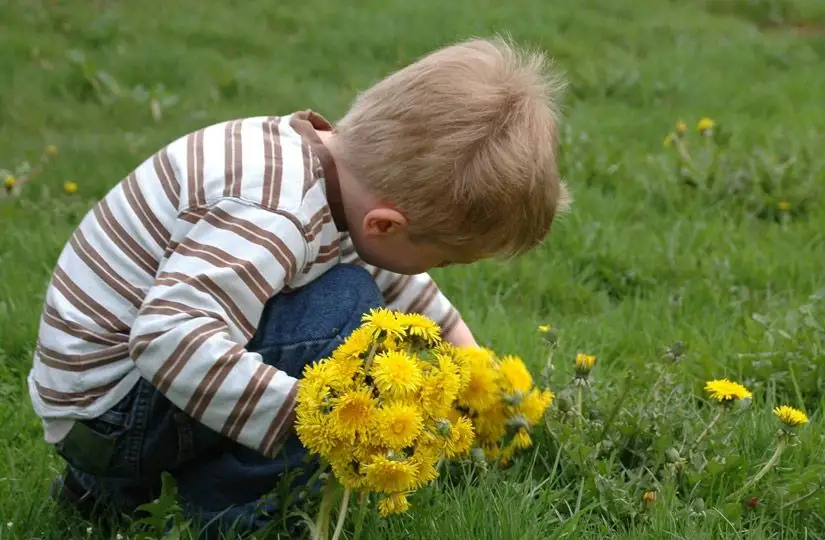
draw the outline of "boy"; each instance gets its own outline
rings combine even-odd
[[[187,513],[202,520],[217,518],[215,531],[234,523],[249,531],[261,527],[263,500],[289,469],[307,469],[306,453],[291,428],[296,385],[305,365],[330,354],[369,309],[379,306],[426,314],[440,324],[447,339],[460,346],[476,342],[457,311],[425,272],[430,268],[522,253],[543,241],[555,216],[567,207],[568,197],[555,169],[557,80],[544,73],[542,56],[523,53],[499,39],[469,41],[440,49],[391,75],[363,93],[335,128],[310,110],[280,117],[244,118],[207,127],[176,140],[137,167],[86,216],[62,252],[48,288],[29,385],[33,407],[43,421],[46,439],[68,463],[67,472],[55,486],[57,498],[87,512],[94,505],[125,514],[158,495],[161,471],[174,475]]]

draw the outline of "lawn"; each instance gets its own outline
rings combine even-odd
[[[538,325],[551,324],[557,338],[548,385],[557,398],[533,436],[535,444],[506,469],[461,466],[411,498],[411,512],[384,520],[371,510],[361,538],[543,539],[550,538],[825,538],[825,307],[820,299],[825,295],[825,154],[825,4],[817,0],[575,0],[494,2],[490,0],[333,2],[329,0],[220,2],[212,0],[78,2],[5,0],[0,9],[0,168],[19,177],[43,159],[42,168],[20,192],[0,203],[0,539],[103,538],[96,527],[58,510],[48,500],[48,488],[61,463],[43,443],[25,388],[44,290],[62,245],[93,202],[160,145],[194,128],[235,117],[315,109],[333,120],[343,113],[356,91],[434,47],[473,35],[501,32],[544,49],[568,78],[560,166],[575,196],[574,211],[555,226],[545,245],[515,262],[486,262],[433,272],[482,342],[498,352],[522,355],[539,381],[550,353]],[[742,490],[772,456],[782,437],[774,406],[791,405],[809,415],[773,468]],[[708,399],[704,381],[723,377],[745,384],[754,396],[726,409]],[[573,365],[579,351],[597,356],[579,415]],[[700,118],[711,118],[717,126],[703,137],[696,128]],[[669,138],[681,118],[688,130],[676,140]]]

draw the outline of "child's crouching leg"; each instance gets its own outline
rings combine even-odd
[[[213,520],[204,536],[217,538],[219,531],[233,525],[240,529],[255,530],[279,519],[281,513],[291,511],[271,492],[284,490],[286,478],[291,478],[286,492],[296,500],[299,491],[314,491],[319,487],[308,485],[310,478],[317,471],[318,461],[309,458],[294,431],[290,430],[281,450],[275,458],[267,458],[252,450],[238,445],[231,445],[229,450],[189,465],[177,475],[180,492],[193,518],[203,522]],[[266,363],[274,366],[299,379],[306,365],[331,354],[344,338],[360,325],[362,315],[371,309],[383,305],[383,298],[373,278],[366,270],[354,265],[338,265],[310,284],[293,292],[275,297],[266,306],[256,334],[247,349],[259,352]]]

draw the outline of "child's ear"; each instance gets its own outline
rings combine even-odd
[[[376,208],[369,211],[365,214],[363,222],[365,235],[368,237],[391,235],[397,234],[407,228],[407,219],[399,212],[391,208]]]

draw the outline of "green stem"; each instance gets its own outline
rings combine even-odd
[[[371,347],[364,365],[364,372],[368,374],[378,346],[377,338],[374,338],[373,343],[372,341]]]
[[[335,530],[333,536],[332,540],[338,540],[343,529],[344,524],[346,520],[348,505],[351,493],[350,488],[346,488],[343,496],[341,504],[339,510],[339,514]]]
[[[748,488],[755,484],[778,462],[781,455],[786,448],[788,443],[787,437],[782,435],[773,454],[769,460],[757,474],[749,481],[740,488],[736,493],[744,492]]]
[[[580,424],[583,420],[582,406],[583,398],[583,390],[580,384],[577,389],[577,409],[578,417]]]
[[[724,412],[724,409],[720,409],[716,415],[710,422],[703,432],[699,436],[690,448],[691,451],[697,447],[704,439],[710,431],[719,420]],[[682,449],[680,449],[680,454],[682,453]],[[684,446],[684,442],[682,446]]]
[[[327,540],[328,536],[329,522],[329,517],[332,503],[335,481],[335,477],[331,474],[326,483],[316,522],[314,540]]]
[[[352,540],[357,540],[360,536],[364,520],[368,506],[368,501],[369,493],[365,491],[366,492],[362,492],[359,498],[359,509],[358,514],[356,520],[355,531]]]

